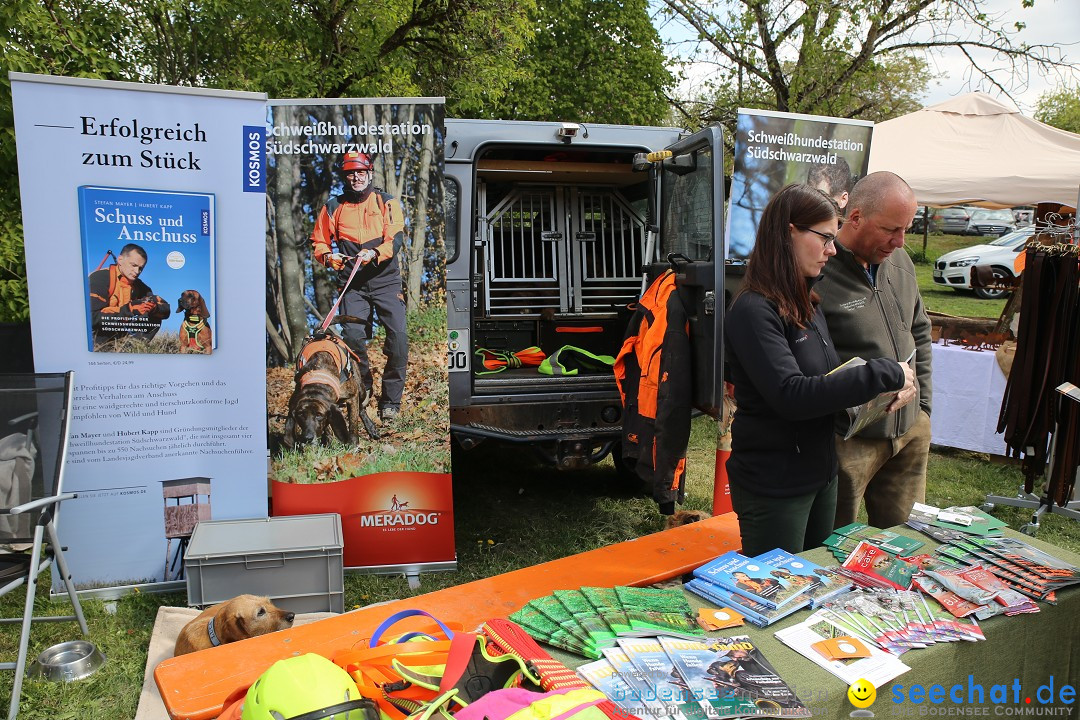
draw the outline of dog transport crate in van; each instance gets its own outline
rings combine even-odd
[[[213,605],[241,594],[267,596],[280,608],[296,612],[344,612],[343,555],[343,538],[340,514],[320,514],[233,520],[204,521],[196,525],[184,560],[189,606]]]
[[[699,358],[694,368],[698,407],[718,408],[720,384],[712,367],[721,340],[711,298],[717,284],[714,248],[722,248],[723,183],[721,130],[713,127],[684,138],[678,129],[605,125],[447,119],[446,144],[447,272],[451,429],[457,443],[467,451],[486,438],[527,445],[559,468],[580,468],[605,457],[620,440],[622,409],[613,373],[608,369],[556,376],[540,374],[535,366],[484,373],[475,353],[481,349],[512,353],[537,345],[548,355],[568,344],[599,355],[617,355],[646,274],[653,278],[672,263],[680,274],[680,290],[698,310],[690,320]],[[670,159],[650,162],[647,153],[669,149]]]

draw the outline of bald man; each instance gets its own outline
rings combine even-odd
[[[925,501],[926,469],[930,442],[931,382],[931,326],[919,292],[913,263],[903,247],[905,233],[918,209],[915,195],[903,179],[890,172],[875,172],[858,181],[850,193],[846,218],[837,236],[837,254],[830,259],[815,290],[822,298],[821,306],[841,362],[857,356],[867,359],[884,356],[904,363],[912,354],[917,383],[910,391],[898,393],[887,416],[850,439],[836,438],[839,468],[836,528],[855,522],[860,502],[865,501],[870,526],[885,528],[905,522],[914,502]]]

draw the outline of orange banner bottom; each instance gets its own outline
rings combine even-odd
[[[272,486],[273,516],[281,516],[326,513],[341,514],[344,539],[343,562],[346,567],[361,567],[455,561],[456,557],[454,527],[452,481],[450,474],[418,472],[384,472],[323,484],[296,484],[273,481]]]

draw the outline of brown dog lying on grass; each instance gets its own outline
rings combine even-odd
[[[665,529],[669,529],[700,521],[711,517],[711,514],[706,511],[700,510],[680,510],[665,519]]]
[[[268,598],[245,594],[213,606],[205,610],[182,629],[177,639],[174,652],[176,656],[231,642],[290,628],[296,614],[276,607]]]

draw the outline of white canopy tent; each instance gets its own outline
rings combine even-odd
[[[1048,202],[1076,206],[1080,189],[1080,135],[1057,129],[1024,116],[1015,109],[983,93],[973,92],[874,126],[869,171],[889,170],[903,177],[913,189],[920,204],[937,207],[963,203],[991,207],[1010,207]]]

